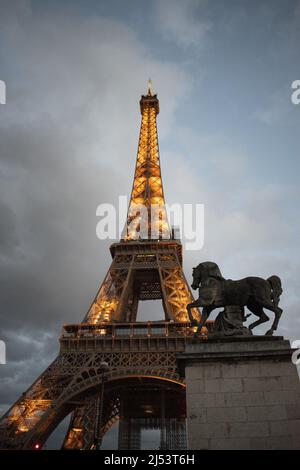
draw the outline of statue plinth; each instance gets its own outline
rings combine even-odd
[[[177,356],[178,370],[186,381],[188,449],[300,449],[300,383],[296,367],[291,360],[292,351],[289,341],[279,337],[257,336],[234,336],[225,338],[213,338],[203,341],[196,339],[186,347],[185,352]]]

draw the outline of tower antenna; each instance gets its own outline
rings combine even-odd
[[[147,94],[151,96],[155,95],[154,94],[152,82],[152,81],[149,77],[147,84]]]

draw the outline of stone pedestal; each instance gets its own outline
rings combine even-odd
[[[254,336],[252,337],[236,337],[203,341],[197,339],[188,345],[184,353],[177,356],[179,373],[186,378],[188,449],[300,449],[300,383],[296,367],[291,361],[292,352],[289,341],[279,337]]]

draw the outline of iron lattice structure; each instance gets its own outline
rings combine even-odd
[[[100,364],[105,360],[109,366],[106,378],[100,434],[104,435],[117,420],[121,421],[119,429],[119,444],[121,448],[139,447],[142,428],[161,429],[161,448],[185,448],[185,386],[176,371],[176,355],[184,350],[186,342],[193,336],[193,329],[188,320],[186,307],[193,299],[182,269],[182,246],[179,240],[174,239],[168,224],[161,175],[157,133],[156,117],[159,111],[159,102],[149,86],[147,95],[142,96],[140,103],[142,119],[134,179],[124,236],[120,241],[111,246],[112,263],[104,280],[82,323],[75,325],[65,325],[60,340],[61,345],[59,355],[54,361],[8,411],[0,421],[0,448],[31,449],[37,444],[41,446],[64,417],[72,413],[69,428],[63,443],[64,449],[92,449],[94,444],[96,404],[103,377]],[[138,301],[161,299],[165,320],[161,322],[137,322]],[[148,404],[138,403],[129,412],[126,403],[129,389],[133,391],[137,397],[141,391],[149,397]],[[146,238],[141,237],[141,213],[134,210],[141,205],[146,208],[147,216],[151,215],[154,205],[157,216],[156,221],[147,218]],[[162,396],[172,396],[174,406],[168,407],[160,400]],[[194,308],[194,317],[199,319],[199,312]]]

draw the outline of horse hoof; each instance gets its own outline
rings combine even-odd
[[[265,335],[268,336],[272,336],[273,334],[273,329],[271,329],[267,331]]]

